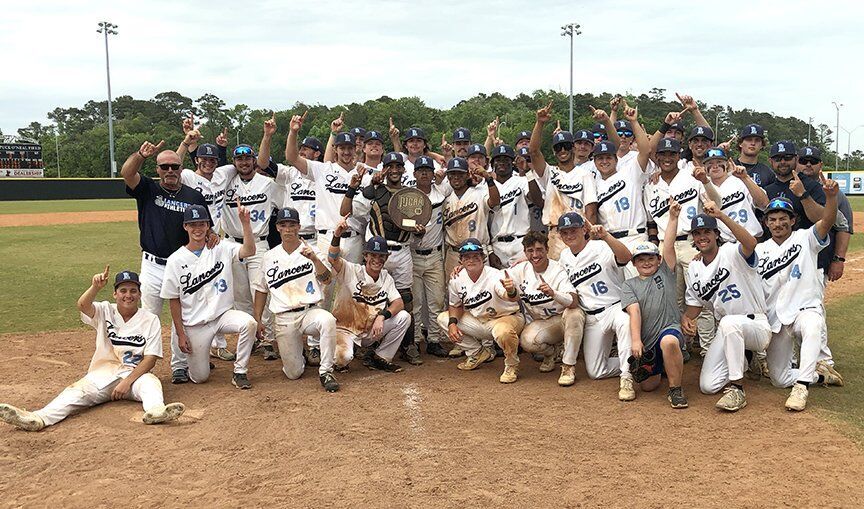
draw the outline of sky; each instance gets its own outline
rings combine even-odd
[[[561,35],[561,24],[579,22],[582,34],[574,39],[574,92],[644,93],[654,87],[690,94],[702,101],[796,117],[836,127],[835,101],[840,105],[840,124],[850,130],[864,123],[864,101],[858,95],[864,78],[862,26],[864,3],[846,1],[818,4],[802,1],[727,1],[723,3],[690,2],[478,1],[473,0],[329,2],[271,1],[148,2],[108,1],[69,2],[36,0],[5,8],[0,21],[0,47],[9,59],[22,63],[6,67],[0,85],[0,129],[8,135],[33,121],[46,122],[45,114],[58,106],[71,107],[106,98],[104,39],[96,31],[99,20],[117,24],[119,34],[109,38],[113,97],[127,94],[142,100],[171,89],[194,99],[210,91],[230,104],[243,103],[253,108],[286,109],[298,101],[332,105],[388,97],[418,96],[431,106],[445,108],[479,93],[500,92],[510,96],[539,89],[569,90],[569,40]],[[852,134],[852,150],[864,147],[863,126]],[[841,131],[841,154],[846,152],[847,134]]]

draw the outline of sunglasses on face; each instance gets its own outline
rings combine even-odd
[[[234,156],[240,156],[249,155],[249,156],[253,155],[253,152],[251,148],[247,147],[237,147],[234,151]]]
[[[633,132],[629,130],[618,130],[617,133],[620,136],[628,137],[632,137],[633,136]]]
[[[170,170],[177,171],[181,168],[181,164],[176,164],[164,163],[158,165],[159,168],[164,171],[168,171]]]
[[[786,161],[791,161],[795,159],[797,157],[794,155],[777,155],[779,156],[775,156],[771,157],[771,160],[775,162]]]
[[[821,161],[814,159],[807,159],[801,158],[800,160],[799,158],[799,163],[803,165],[817,165],[821,163]]]
[[[565,143],[560,143],[553,146],[553,150],[554,152],[565,151],[569,151],[573,149],[573,143],[569,142],[563,142]]]

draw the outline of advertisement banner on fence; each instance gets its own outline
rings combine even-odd
[[[40,168],[30,168],[26,169],[20,168],[12,169],[4,168],[0,168],[0,178],[10,177],[11,178],[39,178],[44,177],[44,169]]]
[[[864,195],[864,171],[851,171],[847,172],[827,172],[828,177],[834,180],[838,183],[840,190],[847,195]]]

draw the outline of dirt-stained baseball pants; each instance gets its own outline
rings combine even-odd
[[[215,334],[239,334],[236,358],[234,365],[234,373],[243,374],[247,373],[249,360],[257,329],[257,323],[252,316],[244,312],[236,310],[228,310],[215,320],[197,326],[186,326],[185,329],[192,351],[188,356],[189,366],[189,377],[195,383],[205,383],[210,375],[209,358],[209,347]]]
[[[592,379],[600,379],[620,375],[621,379],[633,377],[628,368],[627,360],[631,352],[631,337],[629,316],[622,308],[620,302],[606,307],[603,311],[594,314],[586,313],[583,342],[583,349],[587,375]],[[617,339],[618,358],[609,358],[613,339]],[[575,357],[567,357],[567,351],[565,347],[565,357],[563,361],[566,364],[575,364]]]
[[[384,321],[382,333],[382,337],[379,341],[379,345],[374,352],[380,357],[388,361],[392,361],[411,322],[411,316],[407,311],[403,310]],[[377,341],[373,338],[369,337],[367,332],[359,335],[347,329],[339,328],[337,323],[335,363],[338,366],[347,366],[354,358],[354,345],[369,346]],[[322,352],[322,363],[323,361],[323,350]]]
[[[305,360],[303,356],[305,336],[315,337],[314,344],[320,347],[320,357],[319,374],[324,374],[333,371],[336,346],[336,320],[330,312],[317,307],[301,311],[280,313],[275,315],[275,335],[283,365],[283,372],[290,380],[298,379],[302,375],[305,365]]]
[[[492,348],[493,341],[497,343],[505,353],[505,366],[518,366],[519,362],[518,354],[519,336],[523,329],[525,321],[523,315],[519,313],[494,318],[484,321],[479,320],[469,313],[464,313],[456,325],[463,334],[462,340],[455,344],[470,356],[476,356],[484,348]],[[438,324],[444,329],[449,328],[449,312],[445,311],[438,315]]]
[[[814,310],[804,310],[799,312],[792,324],[782,326],[780,331],[773,335],[767,349],[767,358],[772,384],[778,387],[790,387],[798,381],[813,382],[817,379],[816,367],[822,345],[822,329],[826,321],[822,314]],[[796,339],[800,339],[800,349],[799,368],[792,369],[792,361],[795,349]]]
[[[437,317],[444,309],[446,280],[444,270],[442,249],[434,249],[428,254],[419,254],[415,250],[412,254],[413,268],[413,283],[412,292],[414,299],[415,343],[419,344],[422,340],[421,325],[426,325],[428,334],[427,343],[440,343],[446,339],[445,333],[437,323]]]
[[[564,353],[565,362],[569,364],[575,364],[582,341],[585,322],[585,313],[579,308],[566,309],[563,314],[543,319],[535,319],[525,326],[520,337],[520,344],[525,351],[531,353],[540,353],[549,354],[551,348],[559,344],[563,344],[565,348]]]
[[[772,334],[769,322],[764,314],[756,314],[753,319],[743,315],[728,315],[722,318],[719,322],[716,335],[705,356],[700,376],[700,390],[706,394],[715,394],[725,387],[730,381],[737,381],[742,379],[748,366],[745,354],[745,349],[756,351],[765,350],[769,345]]]
[[[689,280],[687,271],[690,263],[698,252],[692,245],[690,239],[675,241],[675,248],[677,261],[676,268],[676,286],[678,306],[682,313],[686,310],[684,297]],[[716,330],[716,323],[711,306],[705,305],[696,319],[700,345],[703,350],[708,350],[715,336]]]
[[[101,389],[85,377],[65,388],[62,392],[43,408],[34,412],[42,419],[45,425],[54,425],[72,414],[106,402],[111,401],[114,388],[123,380],[119,378]],[[146,412],[163,405],[164,401],[161,383],[157,377],[150,373],[145,373],[135,381],[125,399],[142,402],[143,409]]]
[[[491,247],[492,251],[499,259],[505,268],[511,267],[517,260],[525,258],[524,249],[522,243],[522,239],[525,235],[515,235],[515,239],[508,242],[496,240],[498,239],[493,237]]]
[[[160,295],[164,277],[165,265],[161,265],[150,259],[150,255],[142,253],[141,269],[139,274],[142,308],[161,318],[164,301]],[[171,337],[170,341],[172,354],[170,363],[172,370],[188,368],[187,355],[179,350],[177,334],[172,319],[171,324]]]
[[[561,252],[568,248],[561,238],[557,226],[548,226],[548,259],[559,260]]]
[[[235,303],[234,308],[251,316],[253,312],[253,303],[254,293],[251,283],[260,277],[262,260],[264,255],[270,248],[266,240],[256,241],[256,253],[242,260],[232,263],[232,271],[234,288],[233,292]],[[272,338],[272,315],[266,305],[262,315],[262,320],[265,325],[265,338]],[[237,243],[233,238],[225,238],[221,242]]]

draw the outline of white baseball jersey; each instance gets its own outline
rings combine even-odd
[[[722,212],[744,227],[750,234],[757,238],[762,235],[763,229],[754,211],[752,196],[744,183],[738,177],[728,176],[720,186],[716,186],[722,202],[721,208]],[[718,227],[721,233],[721,237],[724,241],[731,242],[737,241],[727,226],[718,220]]]
[[[686,305],[702,306],[705,301],[712,304],[715,316],[718,320],[727,315],[766,314],[766,303],[761,279],[756,269],[758,265],[758,255],[754,252],[748,260],[742,255],[740,244],[727,243],[720,246],[717,255],[712,262],[706,265],[704,259],[691,261],[688,268],[689,285],[685,294]]]
[[[367,272],[365,266],[342,260],[342,270],[333,276],[339,280],[338,288],[339,292],[335,297],[332,313],[337,322],[337,327],[347,329],[357,334],[361,334],[369,329],[378,312],[388,307],[393,302],[401,298],[394,281],[387,271],[383,269],[376,281]]]
[[[629,150],[626,154],[618,158],[616,169],[619,171],[624,167],[634,163],[638,155],[638,150]],[[631,146],[635,146],[635,142],[634,144]]]
[[[482,245],[489,245],[490,238],[488,233],[487,220],[490,209],[488,202],[489,197],[487,186],[483,183],[466,189],[461,198],[454,192],[447,196],[442,207],[442,214],[445,242],[451,246],[457,246],[466,239],[473,237],[479,240]]]
[[[679,170],[670,183],[666,182],[661,175],[656,184],[647,183],[645,187],[644,204],[649,217],[656,222],[658,230],[658,236],[661,241],[665,238],[665,231],[668,223],[669,197],[672,196],[681,206],[681,213],[679,217],[677,231],[674,236],[688,235],[690,231],[690,225],[692,218],[701,213],[705,189],[703,184],[694,178],[690,172]]]
[[[528,207],[528,181],[526,177],[513,175],[502,184],[496,180],[495,184],[499,191],[501,201],[499,206],[492,211],[491,233],[492,237],[502,236],[525,235],[530,229],[530,215]]]
[[[807,309],[822,314],[824,293],[823,278],[822,272],[817,269],[817,254],[829,244],[829,238],[818,239],[815,225],[809,228],[796,230],[779,246],[774,239],[769,239],[757,245],[758,263],[758,271],[762,279],[767,301],[768,316],[772,324],[778,323],[786,325],[791,324],[801,310]]]
[[[576,293],[570,282],[566,270],[556,261],[550,259],[545,271],[537,273],[532,265],[526,260],[508,269],[508,273],[514,281],[520,291],[520,297],[527,312],[535,319],[544,319],[563,314],[565,307],[538,289],[542,284],[540,277],[554,290],[559,293]]]
[[[161,358],[163,354],[161,336],[161,328],[158,316],[143,309],[138,309],[128,322],[124,321],[115,304],[104,301],[92,303],[95,309],[93,319],[81,312],[82,322],[96,329],[96,345],[86,378],[99,389],[103,389],[119,378],[125,378],[136,368],[145,355],[151,355]]]
[[[348,189],[354,169],[346,170],[334,162],[321,162],[307,160],[307,169],[306,178],[313,182],[316,195],[315,226],[317,230],[333,231],[343,216],[339,214],[342,201]],[[348,218],[349,228],[357,233],[363,233],[365,226],[365,221],[353,215]],[[371,181],[371,176],[367,173],[361,182],[361,188],[367,186]]]
[[[237,209],[236,199],[239,197],[241,204],[249,210],[253,236],[257,238],[266,237],[269,231],[269,221],[272,211],[282,203],[282,192],[279,185],[272,179],[256,172],[250,180],[246,181],[239,175],[233,165],[228,165],[216,168],[212,181],[214,185],[224,189],[224,203],[221,217],[222,229],[229,237],[242,238],[243,232]]]
[[[506,291],[500,281],[505,277],[503,271],[485,265],[481,274],[476,282],[471,280],[466,270],[461,270],[457,277],[450,280],[448,284],[449,296],[449,302],[451,306],[458,307],[462,306],[465,310],[478,319],[484,321],[513,314],[519,312],[519,301],[506,301]]]
[[[252,285],[255,292],[270,293],[269,309],[273,314],[280,313],[300,307],[320,303],[323,297],[323,289],[316,277],[316,270],[313,262],[301,254],[302,242],[293,252],[287,253],[281,244],[276,246],[265,253],[261,263],[260,276]],[[314,244],[308,244],[319,260],[325,260]]]
[[[316,193],[313,182],[307,179],[293,166],[278,164],[278,169],[276,181],[279,186],[283,188],[281,208],[290,207],[298,211],[301,226],[300,233],[305,234],[315,233]]]
[[[407,153],[402,153],[404,161],[405,167],[405,171],[402,178],[402,185],[408,187],[416,187],[416,179],[414,176],[414,163],[409,160]],[[438,161],[433,160],[434,171],[440,171],[442,168]]]
[[[547,165],[542,177],[537,177],[537,182],[544,193],[543,225],[551,226],[557,226],[557,219],[566,212],[575,211],[583,215],[585,205],[597,202],[596,188],[592,173],[595,164],[591,160],[576,166],[569,172],[562,171],[556,166]]]
[[[224,192],[224,188],[217,188],[211,180],[189,169],[183,169],[181,173],[181,183],[192,188],[201,193],[204,196],[212,221],[217,232],[220,225],[219,221],[223,204]]]
[[[624,265],[619,265],[611,248],[602,240],[590,240],[578,254],[574,254],[570,248],[563,250],[559,259],[559,264],[567,271],[571,285],[578,293],[582,310],[589,311],[605,308],[621,301],[621,286],[623,282],[623,273],[620,269]]]
[[[198,256],[185,246],[180,248],[167,259],[160,297],[164,299],[179,298],[182,312],[182,321],[185,326],[201,325],[215,320],[234,307],[232,263],[237,260],[241,244],[226,241],[218,243],[212,250],[205,247]]]
[[[605,179],[597,170],[595,181],[597,190],[598,220],[609,232],[617,232],[646,227],[647,217],[643,201],[644,186],[647,181],[649,174],[640,167],[637,158],[629,158],[627,162],[623,163],[619,160],[616,172]]]
[[[433,249],[442,246],[444,236],[443,229],[443,205],[446,198],[452,191],[446,193],[442,191],[441,187],[433,183],[431,187],[431,191],[428,195],[432,205],[432,214],[429,221],[425,226],[427,231],[420,237],[412,234],[412,239],[414,243],[413,249]]]

